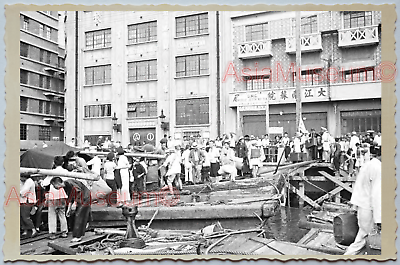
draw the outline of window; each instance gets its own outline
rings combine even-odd
[[[209,124],[209,98],[201,98],[199,99],[184,99],[176,101],[176,125],[188,125]]]
[[[28,71],[20,69],[20,83],[23,84],[28,84]]]
[[[88,32],[85,33],[86,43],[86,49],[92,49],[110,47],[111,45],[111,29],[103,29],[105,30],[100,30],[96,31]]]
[[[84,108],[85,114],[85,118],[100,117],[111,117],[111,104],[103,104],[101,105],[93,105],[85,106]]]
[[[128,26],[128,43],[130,44],[135,43],[139,43],[149,41],[153,41],[157,39],[157,22],[155,21],[153,22],[148,22],[139,24],[131,25]]]
[[[252,90],[269,89],[270,87],[270,81],[269,77],[265,76],[254,76],[246,78],[246,90]]]
[[[48,141],[50,141],[51,128],[47,126],[39,126],[39,140]]]
[[[301,86],[309,86],[320,85],[324,83],[324,76],[322,70],[323,69],[307,69],[309,70],[302,71],[301,74],[301,78],[300,80]],[[296,72],[293,72],[292,75],[292,86],[296,86]]]
[[[25,124],[20,124],[20,140],[27,140],[27,125]]]
[[[307,34],[316,33],[318,32],[318,28],[317,17],[315,14],[314,16],[306,17],[302,17],[301,20],[301,34]]]
[[[23,42],[20,42],[20,56],[27,57],[28,57],[28,55],[29,45]]]
[[[376,132],[381,132],[381,110],[365,110],[363,111],[342,111],[341,116],[342,134],[350,133],[354,131],[361,133],[363,133],[369,130],[373,130]]]
[[[157,60],[150,60],[146,61],[132,62],[128,63],[128,81],[135,81],[152,80],[157,79]]]
[[[50,27],[46,27],[46,37],[47,39],[51,39],[51,31],[52,31]]]
[[[28,99],[25,97],[20,97],[20,111],[27,111],[28,109]]]
[[[269,38],[268,29],[268,23],[261,23],[263,24],[250,25],[246,26],[245,29],[246,37],[246,41],[262,40],[267,39]]]
[[[375,71],[374,67],[369,67],[365,68],[353,69],[347,71],[343,71],[342,74],[342,81],[343,83],[360,82],[366,82],[375,81]]]
[[[58,57],[58,67],[61,68],[65,68],[65,59],[60,57]]]
[[[372,24],[372,11],[347,11],[343,13],[343,18],[344,28],[355,28],[360,27],[371,26]]]
[[[111,65],[102,65],[104,66],[86,67],[85,70],[85,85],[102,84],[112,83],[111,82]]]
[[[176,75],[177,77],[188,76],[193,76],[197,75],[208,74],[209,70],[209,55],[207,54],[204,54],[200,55],[195,55],[176,57]]]
[[[189,36],[208,33],[208,15],[209,14],[205,13],[204,14],[192,15],[191,16],[179,17],[176,18],[176,36],[178,37]]]
[[[29,29],[29,23],[30,21],[28,17],[24,16],[23,17],[23,30],[24,30],[28,31]]]
[[[157,102],[138,102],[136,103],[129,103],[127,104],[128,108],[127,107],[128,114],[128,118],[145,117],[153,117],[157,116]]]
[[[44,26],[45,25],[41,24],[39,26],[39,36],[44,37]]]

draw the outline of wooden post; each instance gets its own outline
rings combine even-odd
[[[43,175],[54,176],[67,177],[79,179],[83,179],[87,180],[96,181],[100,179],[100,176],[97,175],[93,173],[94,174],[89,173],[69,172],[59,172],[49,169],[45,169],[27,168],[21,167],[20,169],[20,173],[40,174]]]
[[[305,193],[305,186],[303,181],[300,181],[299,184],[299,207],[303,207],[304,205],[304,200],[303,200]]]
[[[301,78],[301,40],[300,42],[301,36],[301,24],[300,11],[296,11],[296,33],[295,31],[296,46],[296,91],[296,132],[299,131],[300,120],[302,119],[302,112],[301,93],[301,86],[300,82]]]

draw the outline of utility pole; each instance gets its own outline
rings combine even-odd
[[[296,76],[296,108],[296,132],[299,131],[300,123],[302,116],[301,92],[301,85],[300,81],[301,75],[301,40],[300,42],[301,35],[300,37],[301,31],[301,24],[300,11],[296,11],[296,29],[295,33],[296,45],[296,71],[297,69]]]
[[[79,32],[78,27],[78,11],[76,11],[75,14],[75,146],[78,146],[78,118],[79,90],[78,76],[79,72],[79,68],[78,59],[79,59],[78,55],[78,50],[79,46],[78,41],[78,36]]]

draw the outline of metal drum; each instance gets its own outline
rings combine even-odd
[[[339,244],[348,246],[352,243],[353,243],[355,239],[358,232],[359,227],[358,226],[358,220],[356,215],[351,213],[346,213],[348,214],[342,214],[335,217],[334,218],[333,222],[333,226],[335,241]]]

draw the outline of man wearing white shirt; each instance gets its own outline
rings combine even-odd
[[[55,235],[57,231],[57,216],[60,220],[61,232],[62,232],[61,237],[65,238],[67,237],[68,229],[66,217],[66,202],[67,196],[64,189],[57,190],[54,186],[50,184],[51,179],[55,176],[48,176],[42,181],[41,186],[46,187],[50,191],[45,195],[48,206],[48,224],[50,236],[50,239],[55,239],[56,237]],[[55,156],[54,161],[55,169],[52,171],[59,173],[68,173],[68,171],[61,167],[64,161],[62,156]],[[62,177],[63,181],[64,180],[70,179],[66,177]]]
[[[32,207],[36,202],[36,197],[35,184],[33,180],[31,179],[30,175],[22,174],[20,177],[20,194],[21,198],[20,211],[20,223],[21,227],[24,231],[22,236],[28,236],[28,230],[31,230],[31,237],[36,236],[37,232],[31,219],[30,218],[30,214]]]
[[[102,164],[101,160],[97,155],[95,156],[89,161],[87,163],[88,166],[92,165],[92,167],[91,171],[95,173],[96,175],[100,175],[101,168],[101,164]]]
[[[360,140],[355,131],[354,132],[353,130],[352,135],[350,139],[350,146],[349,146],[352,150],[354,153],[355,151],[357,148],[356,149],[356,144],[359,143],[360,145]]]
[[[357,216],[359,229],[355,240],[347,249],[344,255],[355,255],[359,254],[366,244],[366,239],[368,235],[376,227],[379,231],[381,223],[381,165],[380,157],[371,160],[364,164],[357,176],[350,202],[357,211]]]

